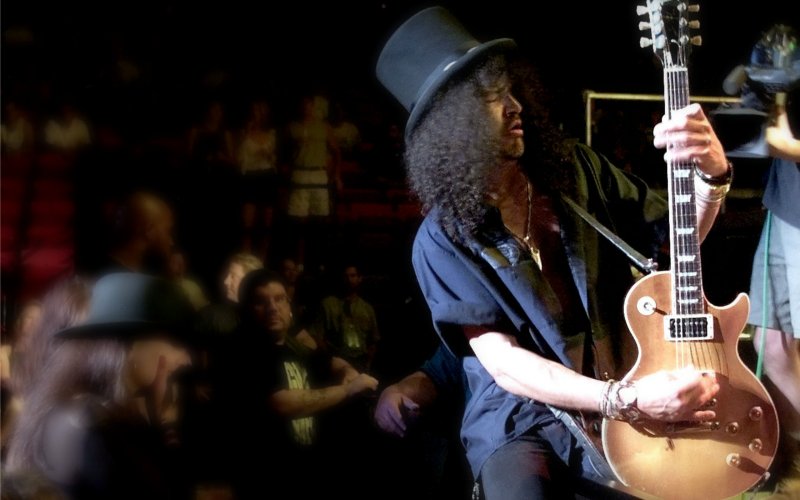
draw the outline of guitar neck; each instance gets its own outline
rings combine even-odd
[[[705,312],[703,292],[700,247],[695,199],[694,178],[694,164],[688,161],[668,161],[668,189],[670,232],[672,295],[672,310],[674,314],[682,315],[701,314]],[[665,110],[667,116],[671,117],[674,112],[689,105],[689,89],[688,72],[686,66],[672,66],[664,68],[664,84]]]

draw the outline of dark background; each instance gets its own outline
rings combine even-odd
[[[201,91],[233,96],[242,92],[267,92],[277,97],[291,89],[325,86],[339,93],[374,93],[379,100],[387,97],[374,78],[375,59],[384,41],[397,25],[419,9],[434,3],[414,1],[312,2],[229,1],[221,2],[155,1],[71,2],[10,0],[2,2],[2,23],[5,36],[2,63],[2,92],[41,97],[42,88],[30,87],[32,82],[49,84],[46,92],[68,94],[92,110],[111,112],[106,101],[113,86],[114,61],[125,59],[134,62],[141,73],[136,83],[147,95],[147,106],[137,106],[137,113],[159,113],[153,126],[182,127]],[[488,2],[441,1],[480,39],[512,37],[541,64],[567,115],[582,121],[581,92],[586,89],[607,92],[661,93],[660,67],[651,50],[639,48],[638,19],[633,2],[515,2],[503,0]],[[722,95],[721,82],[734,66],[745,61],[754,42],[774,22],[797,25],[798,18],[786,0],[767,0],[735,6],[725,0],[701,1],[701,31],[705,43],[692,53],[690,78],[694,95]],[[19,44],[9,37],[9,28],[27,27],[33,35],[32,42]]]
[[[130,163],[128,170],[162,177],[164,171],[156,156],[142,155],[140,145],[163,139],[181,149],[189,128],[199,119],[209,99],[218,99],[230,104],[230,123],[240,124],[252,96],[268,96],[279,121],[285,121],[295,113],[299,94],[322,89],[350,106],[355,115],[378,114],[361,123],[363,134],[377,133],[373,124],[404,123],[406,113],[374,77],[375,62],[382,45],[398,25],[431,1],[288,2],[235,0],[210,2],[133,0],[75,2],[31,0],[5,0],[1,4],[3,42],[0,60],[2,98],[19,100],[41,118],[53,113],[64,100],[73,102],[88,115],[95,130],[113,130],[134,154],[115,158],[102,168],[119,185],[127,182],[120,162]],[[583,2],[519,2],[496,0],[489,2],[440,1],[480,40],[511,36],[539,64],[555,98],[556,111],[566,129],[576,137],[584,138],[583,91],[662,94],[661,66],[650,48],[640,48],[636,3],[627,1]],[[693,51],[689,60],[691,95],[721,96],[723,80],[736,65],[747,62],[753,44],[774,22],[800,26],[797,11],[788,0],[766,0],[737,5],[721,0],[700,2],[702,45]],[[748,285],[751,260],[763,215],[757,193],[765,165],[738,162],[734,188],[754,188],[754,195],[730,196],[726,210],[704,247],[704,270],[715,278],[706,283],[710,295],[725,303]],[[616,137],[633,160],[651,147],[640,129],[649,127],[650,109],[659,110],[659,103],[609,103],[613,127],[599,126],[613,141],[604,143],[596,135],[593,145],[613,157]],[[124,66],[135,68],[135,77],[122,77]]]

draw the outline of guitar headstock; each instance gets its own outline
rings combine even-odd
[[[641,21],[638,28],[642,31],[650,30],[650,37],[642,37],[639,44],[643,47],[652,46],[654,52],[665,67],[679,66],[686,67],[690,50],[692,45],[699,45],[703,42],[699,35],[693,35],[692,31],[699,29],[699,20],[691,19],[699,10],[699,4],[688,4],[686,0],[646,0],[646,5],[637,7],[637,14],[641,16],[648,15],[649,21]]]

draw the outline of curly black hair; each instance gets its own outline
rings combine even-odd
[[[426,210],[437,208],[439,223],[451,238],[457,241],[475,235],[486,215],[486,197],[489,179],[488,173],[502,161],[504,153],[487,120],[484,97],[487,87],[506,73],[511,81],[513,95],[521,102],[525,144],[525,152],[520,161],[530,180],[542,191],[561,192],[570,191],[570,180],[563,166],[572,159],[572,149],[559,129],[551,123],[547,106],[548,98],[532,64],[517,54],[497,54],[489,57],[459,79],[454,79],[435,96],[429,110],[408,137],[405,154],[405,163],[410,186]]]

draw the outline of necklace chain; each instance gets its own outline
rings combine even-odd
[[[530,228],[532,215],[532,192],[529,180],[525,180],[526,187],[527,207],[527,211],[524,229],[524,236],[521,238],[518,236],[506,225],[506,229],[516,238],[522,242],[527,248],[531,256],[541,270],[542,266],[541,257],[539,249],[531,242]]]

